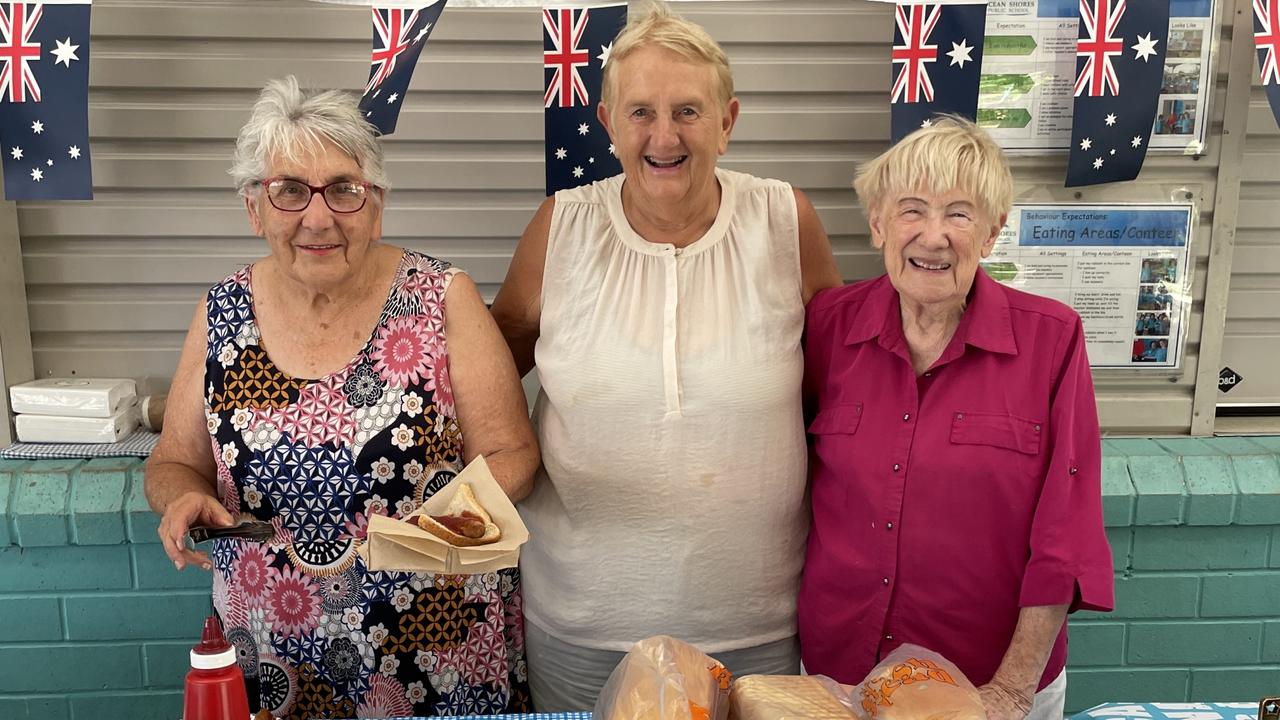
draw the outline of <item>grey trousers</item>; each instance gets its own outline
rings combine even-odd
[[[559,640],[530,623],[525,623],[526,657],[529,670],[529,679],[536,713],[591,711],[603,686],[614,668],[626,653],[581,647]],[[749,674],[797,674],[799,670],[799,648],[797,638],[793,637],[764,645],[712,654],[737,677]]]

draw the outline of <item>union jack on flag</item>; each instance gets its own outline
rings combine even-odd
[[[936,116],[946,114],[963,116],[973,120],[976,116],[985,31],[986,5],[985,1],[959,2],[952,1],[947,3],[896,4],[894,34],[891,53],[891,139],[895,143],[917,129],[931,124]]]
[[[618,174],[621,168],[606,130],[597,118],[596,105],[602,86],[603,73],[618,32],[626,24],[627,4],[586,8],[548,7],[542,10],[544,61],[544,130],[546,191],[549,196],[559,190],[589,183]]]
[[[1280,52],[1280,0],[1253,0],[1254,28],[1255,47],[1258,54],[1261,80],[1264,86],[1275,118],[1280,124],[1280,61],[1277,56]]]
[[[937,62],[938,46],[928,44],[931,35],[938,22],[942,9],[941,5],[896,5],[895,22],[903,42],[892,47],[892,63],[903,65],[893,84],[891,102],[902,102],[913,103],[933,100],[934,91],[926,63]]]
[[[408,90],[412,74],[422,51],[448,0],[439,0],[429,6],[421,8],[391,9],[374,8],[372,12],[373,44],[369,77],[360,102],[360,108],[368,121],[375,125],[382,134],[387,135],[394,132],[404,97]]]
[[[1087,36],[1078,39],[1077,57],[1086,59],[1075,84],[1074,94],[1078,97],[1084,94],[1091,96],[1119,95],[1120,87],[1112,57],[1121,55],[1125,49],[1122,39],[1114,35],[1126,8],[1126,0],[1094,0],[1096,6],[1088,0],[1080,0],[1079,8],[1083,31]]]
[[[0,166],[4,179],[5,198],[12,201],[35,200],[92,199],[92,179],[88,123],[88,90],[91,4],[89,0],[60,0],[56,2],[15,2],[0,0]]]
[[[545,8],[542,13],[544,29],[552,47],[544,50],[544,68],[553,70],[553,75],[544,92],[544,108],[550,107],[554,101],[561,108],[590,104],[590,99],[580,69],[590,64],[590,53],[580,46],[588,21],[589,9]]]
[[[32,6],[28,15],[28,6],[24,3],[15,3],[8,7],[0,4],[0,64],[0,96],[6,95],[9,102],[27,102],[29,92],[31,102],[40,102],[40,88],[31,64],[41,58],[41,44],[32,42],[32,36],[43,14],[43,6],[39,4]]]

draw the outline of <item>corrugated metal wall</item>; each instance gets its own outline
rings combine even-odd
[[[18,210],[36,375],[133,375],[161,385],[171,373],[194,302],[207,286],[265,251],[252,235],[225,173],[234,136],[263,80],[292,72],[311,85],[361,88],[366,75],[370,32],[367,10],[286,0],[98,0],[94,3],[90,115],[97,199],[90,203],[22,203]],[[385,240],[449,259],[469,270],[490,298],[503,277],[517,238],[542,196],[541,26],[535,9],[448,9],[424,54],[396,134],[388,140],[389,171],[395,185],[384,220]],[[888,134],[890,6],[856,0],[781,0],[776,3],[687,3],[679,7],[725,45],[733,64],[744,111],[724,166],[790,181],[807,191],[821,214],[847,279],[864,278],[881,271],[849,183],[855,164],[884,148]],[[1097,374],[1102,422],[1111,432],[1186,433],[1190,426],[1219,144],[1211,139],[1205,157],[1150,157],[1140,182],[1084,191],[1078,199],[1156,201],[1190,192],[1203,209],[1195,242],[1195,307],[1185,365],[1177,376],[1148,376],[1132,370]],[[1062,188],[1065,157],[1035,157],[1016,160],[1020,201],[1071,200],[1078,196]],[[1221,81],[1212,106],[1214,136],[1223,116]]]
[[[1233,260],[1221,365],[1236,371],[1245,380],[1229,392],[1218,394],[1218,405],[1267,405],[1280,407],[1280,170],[1280,133],[1264,93],[1255,83],[1248,110],[1248,132],[1245,143],[1236,243]]]

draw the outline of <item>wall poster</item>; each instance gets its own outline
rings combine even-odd
[[[988,9],[977,119],[1008,152],[1028,152],[1066,149],[1070,142],[1076,61],[1078,0],[991,0]],[[1174,149],[1191,154],[1202,153],[1209,119],[1206,106],[1213,76],[1212,53],[1215,43],[1217,0],[1170,0],[1170,26],[1163,81],[1150,144],[1151,149]]]
[[[1049,204],[1041,205],[1015,205],[983,267],[994,279],[1015,288],[1056,299],[1073,307],[1082,318],[1092,368],[1178,368],[1183,354],[1190,303],[1191,233],[1193,204],[1123,204],[1103,205]]]

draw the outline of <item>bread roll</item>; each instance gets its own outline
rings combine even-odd
[[[737,679],[731,688],[729,720],[850,720],[856,716],[832,694],[820,679],[811,676],[767,675],[750,675]]]

